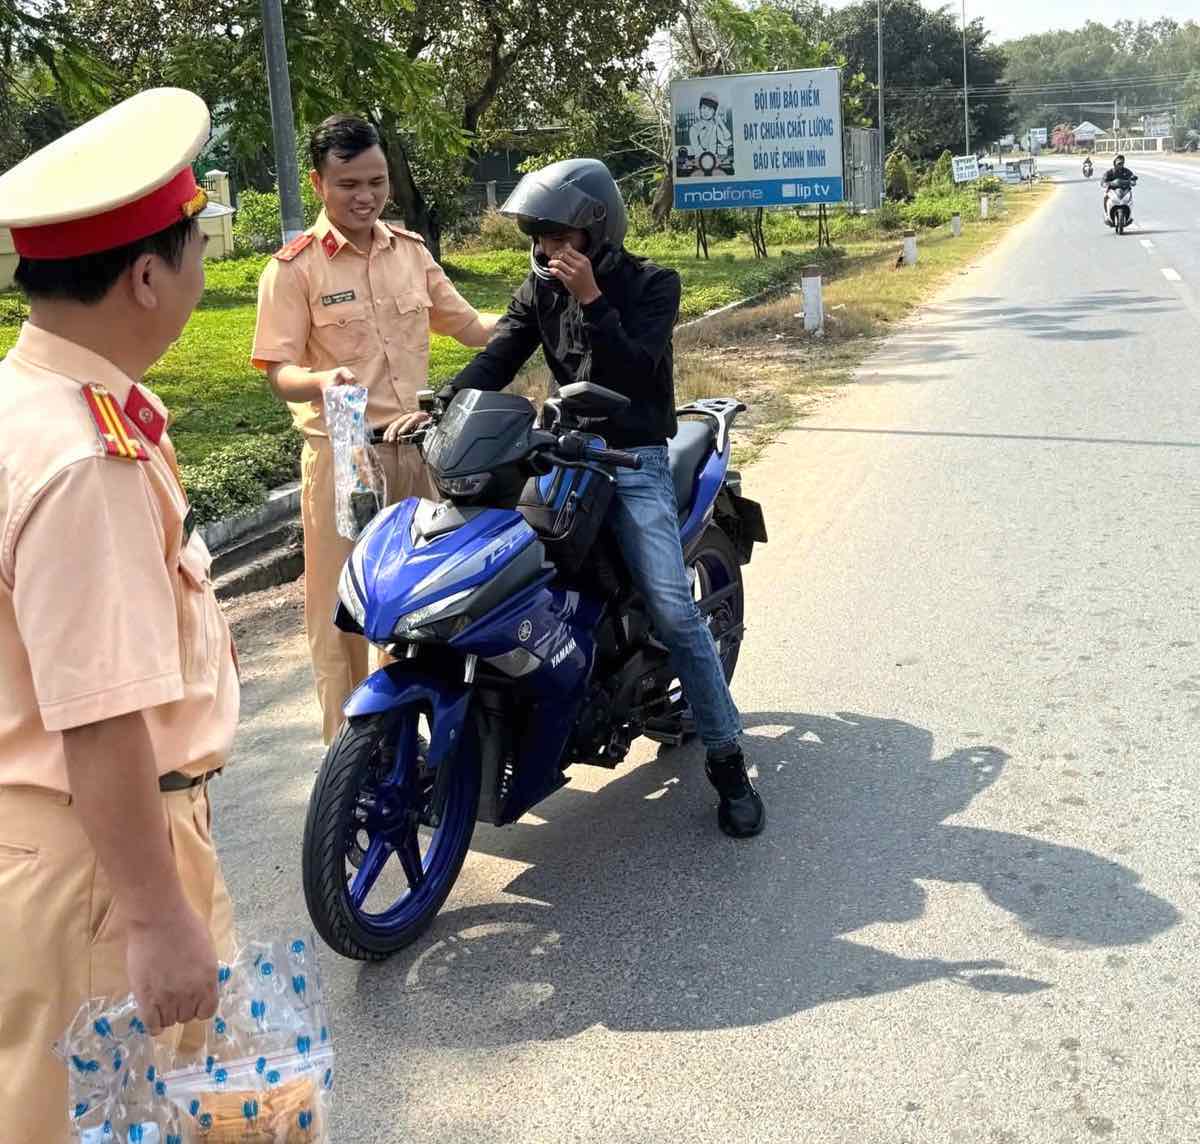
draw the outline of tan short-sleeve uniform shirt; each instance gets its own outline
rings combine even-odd
[[[488,336],[480,323],[478,312],[460,295],[417,234],[376,222],[371,249],[364,253],[346,239],[323,212],[314,227],[274,256],[261,276],[252,361],[263,370],[273,363],[288,363],[320,371],[345,365],[368,390],[368,420],[373,427],[382,427],[417,408],[416,393],[427,385],[431,332],[451,336],[468,345],[486,345]],[[290,407],[296,427],[310,437],[327,437],[320,403],[292,403]]]
[[[208,578],[211,560],[201,537],[190,527],[188,502],[178,479],[173,447],[164,431],[166,412],[159,400],[101,356],[27,323],[0,368],[0,767],[0,785],[30,785],[69,791],[61,732],[139,710],[144,713],[160,772],[202,773],[225,764],[239,714],[239,689],[231,637]],[[88,386],[101,386],[116,406],[141,413],[105,427],[88,398]],[[113,456],[111,439],[124,443]]]

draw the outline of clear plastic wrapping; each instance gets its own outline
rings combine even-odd
[[[206,1044],[198,1056],[183,1062],[165,1040],[152,1040],[139,1018],[132,995],[117,1004],[96,1000],[83,1005],[57,1049],[69,1072],[69,1115],[75,1142],[91,1144],[328,1144],[334,1069],[333,1050],[312,939],[305,935],[283,941],[247,943],[231,965],[220,968],[218,1012],[205,1026]]]
[[[371,443],[371,434],[366,418],[368,394],[366,388],[355,386],[334,386],[326,390],[324,395],[325,417],[334,453],[336,530],[345,538],[355,540],[370,521],[386,504],[386,479],[378,457]]]

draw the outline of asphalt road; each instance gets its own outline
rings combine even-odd
[[[748,571],[750,627],[735,687],[771,820],[763,838],[742,844],[721,837],[697,754],[640,752],[615,775],[586,771],[514,829],[480,828],[461,880],[434,930],[418,947],[380,967],[323,959],[339,1057],[337,1142],[783,1141],[867,1144],[1200,1141],[1197,949],[1200,685],[1200,392],[1200,168],[1141,162],[1133,231],[1119,240],[1101,224],[1098,186],[1069,180],[1043,210],[893,340],[850,387],[779,443],[747,475],[748,492],[764,501],[772,538]],[[317,749],[303,650],[294,631],[283,630],[250,684],[239,762],[218,786],[219,838],[245,932],[275,931],[304,923],[297,850]]]

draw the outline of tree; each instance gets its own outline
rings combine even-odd
[[[1200,126],[1200,25],[1192,20],[1182,24],[1168,18],[1152,22],[1121,21],[1111,27],[1093,21],[1078,30],[1049,32],[1024,37],[1004,45],[1009,59],[1006,78],[1025,92],[1015,98],[1020,124],[1042,126],[1069,116],[1073,124],[1090,117],[1103,126],[1110,127],[1114,100],[1122,123],[1127,127],[1143,113],[1174,110],[1177,127]]]
[[[917,157],[933,158],[946,148],[960,152],[963,139],[962,66],[962,32],[959,22],[949,9],[929,11],[917,0],[888,0],[884,10],[884,62],[886,137],[889,143]],[[875,76],[877,64],[877,5],[875,0],[866,0],[829,13],[822,30],[837,51],[846,57],[852,70]],[[971,87],[993,87],[1004,75],[1004,51],[988,43],[989,32],[978,18],[967,25],[968,80]],[[999,139],[1010,127],[1013,109],[1008,98],[974,98],[970,108],[971,139],[983,144]]]
[[[95,90],[105,70],[88,49],[85,39],[75,34],[69,18],[57,3],[31,0],[0,0],[0,172],[8,168],[32,151],[67,131],[73,124],[50,93],[56,83],[68,82],[78,90]]]
[[[553,122],[572,108],[603,100],[635,77],[652,34],[674,13],[678,0],[630,0],[602,5],[576,0],[547,5],[529,0],[283,0],[294,102],[302,130],[335,111],[354,110],[373,119],[387,143],[394,199],[407,224],[424,233],[436,251],[443,220],[452,213],[477,151],[512,125],[538,126]],[[75,23],[122,75],[110,94],[165,81],[191,87],[208,100],[231,154],[260,185],[271,142],[258,0],[184,0],[169,5],[147,0],[66,0]]]

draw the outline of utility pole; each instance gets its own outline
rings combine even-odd
[[[262,0],[264,40],[283,239],[287,243],[304,231],[304,216],[299,183],[295,130],[281,0]]]
[[[885,181],[883,177],[886,165],[886,140],[884,122],[884,85],[882,0],[877,0],[877,70],[878,124],[881,170],[881,187],[885,187]],[[886,194],[886,188],[881,193],[881,203]]]
[[[969,117],[968,77],[967,66],[967,29],[965,0],[962,2],[962,48],[963,70],[963,89],[964,111],[965,155],[971,155],[971,137]]]

